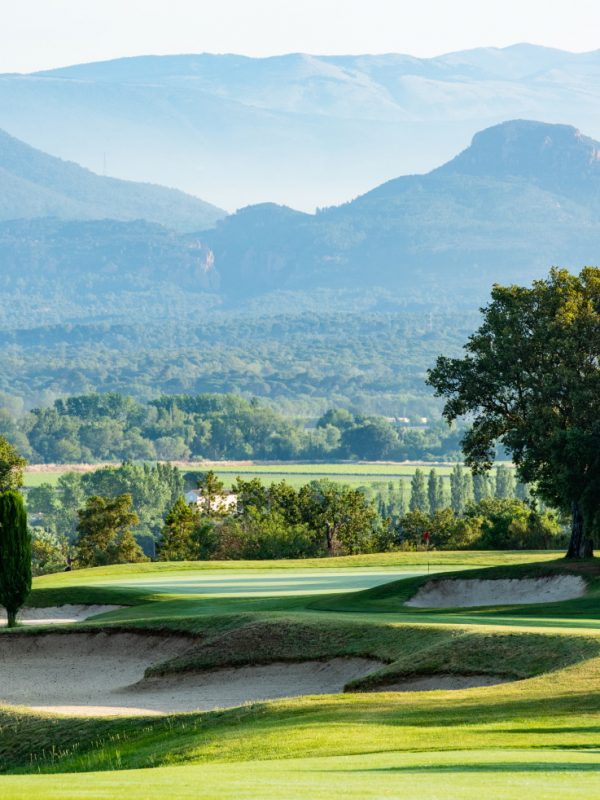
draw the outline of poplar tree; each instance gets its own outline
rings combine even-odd
[[[499,465],[496,470],[495,481],[495,497],[502,499],[511,499],[514,497],[515,489],[515,485],[513,471],[504,465]]]
[[[429,511],[432,515],[443,509],[445,505],[444,498],[443,478],[437,475],[437,471],[432,468],[429,474],[428,481],[428,489]]]
[[[425,476],[422,470],[417,467],[411,481],[411,495],[409,507],[410,512],[421,511],[425,513],[429,513],[429,501]]]

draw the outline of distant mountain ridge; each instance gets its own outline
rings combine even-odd
[[[183,235],[149,222],[26,220],[0,223],[0,264],[7,292],[25,292],[41,297],[44,304],[50,292],[78,307],[89,304],[97,319],[119,317],[119,304],[127,300],[129,310],[137,293],[144,296],[136,313],[143,315],[148,298],[162,299],[165,290],[182,292],[203,311],[210,293],[210,306],[221,303],[228,307],[296,309],[306,301],[316,310],[322,297],[334,308],[336,292],[348,307],[353,292],[364,309],[367,294],[384,307],[441,306],[447,309],[476,305],[487,295],[492,282],[525,282],[544,275],[552,264],[579,267],[600,262],[600,144],[572,127],[515,119],[476,134],[470,147],[430,174],[397,177],[346,204],[324,209],[312,215],[272,203],[249,206],[219,221],[215,228]]]
[[[72,162],[59,159],[35,149],[0,130],[0,220],[27,219],[45,217],[73,220],[110,219],[128,221],[142,219],[161,224],[179,231],[197,230],[211,227],[227,213],[204,201],[177,190],[146,183],[136,183],[98,175]]]
[[[267,58],[204,54],[138,57],[69,67],[28,75],[0,75],[0,127],[33,145],[101,172],[104,152],[112,175],[174,186],[231,209],[268,200],[312,211],[315,206],[339,204],[382,183],[391,175],[430,171],[465,147],[475,132],[509,119],[536,119],[551,123],[570,123],[600,139],[600,51],[578,54],[525,44],[504,48],[482,48],[424,59],[400,54],[333,56],[290,54]]]
[[[203,238],[214,253],[214,266],[223,287],[240,297],[276,290],[296,290],[319,286],[350,288],[381,286],[396,292],[433,289],[438,292],[459,293],[472,289],[482,295],[492,282],[529,280],[545,273],[551,265],[581,265],[600,262],[600,144],[582,134],[574,127],[519,120],[504,123],[476,135],[470,147],[444,166],[429,173],[396,178],[349,203],[323,210],[314,217],[271,205],[249,207],[225,219]]]

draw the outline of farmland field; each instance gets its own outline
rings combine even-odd
[[[278,481],[285,480],[296,487],[316,479],[324,478],[356,486],[369,486],[400,480],[409,481],[414,474],[417,467],[426,472],[433,468],[447,481],[453,465],[445,463],[385,463],[349,462],[331,463],[298,463],[280,462],[276,463],[224,462],[189,463],[177,462],[177,466],[187,473],[202,473],[211,468],[229,487],[238,475],[247,480],[256,477],[269,484]],[[82,472],[90,471],[98,467],[92,465],[33,465],[26,470],[25,481],[26,487],[38,486],[43,483],[56,484],[60,475],[71,470]]]
[[[161,637],[164,647],[173,635],[191,637],[192,649],[150,669],[148,684],[176,687],[239,670],[284,669],[286,663],[306,666],[371,658],[375,671],[348,684],[346,692],[250,701],[238,708],[162,716],[77,717],[8,707],[0,708],[0,795],[4,798],[147,798],[162,797],[294,799],[330,798],[335,793],[351,798],[474,799],[484,796],[499,798],[588,798],[600,793],[597,735],[600,725],[600,564],[597,559],[570,565],[551,553],[400,553],[295,562],[181,563],[127,565],[63,573],[36,579],[31,606],[102,602],[126,607],[62,629],[75,657],[83,635],[87,654],[97,636]],[[555,602],[444,609],[406,607],[404,603],[437,572],[451,580],[580,581],[585,593]],[[471,688],[441,688],[435,691],[397,690],[408,679],[469,681],[469,674],[477,677]],[[54,635],[39,637],[32,628],[0,635],[0,647],[32,641],[34,655]]]

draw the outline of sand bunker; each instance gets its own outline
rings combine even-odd
[[[248,702],[304,695],[342,692],[345,684],[380,668],[381,662],[364,658],[336,659],[326,662],[281,663],[143,679],[144,672],[150,666],[182,654],[195,644],[188,637],[110,633],[54,633],[38,636],[0,635],[0,703],[29,706],[34,709],[79,716],[95,716],[169,713],[231,707]]]
[[[124,606],[108,605],[65,605],[57,607],[37,608],[23,608],[19,613],[17,618],[19,623],[26,625],[38,625],[63,624],[79,622],[100,614],[118,610]],[[3,609],[0,609],[0,623],[6,622],[6,615]]]
[[[401,692],[447,690],[457,690],[492,686],[509,682],[512,680],[503,676],[480,674],[466,675],[441,674],[437,675],[417,676],[400,680],[394,683],[367,689],[369,691],[388,692]]]
[[[581,597],[586,591],[586,582],[580,576],[559,575],[543,578],[491,580],[430,580],[404,605],[425,608],[457,608],[498,605],[534,604],[556,602]]]

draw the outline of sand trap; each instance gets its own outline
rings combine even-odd
[[[248,702],[304,695],[342,692],[345,684],[380,668],[381,662],[363,658],[336,659],[326,662],[281,663],[143,679],[146,668],[183,653],[195,644],[190,638],[116,633],[107,634],[53,633],[39,636],[9,635],[0,636],[0,703],[29,706],[34,709],[78,716],[92,716],[172,713],[230,707]]]
[[[557,602],[583,596],[586,589],[586,582],[579,576],[558,575],[550,577],[530,579],[478,580],[430,580],[404,605],[413,607],[432,608],[458,608],[497,605],[531,604]]]
[[[492,686],[510,682],[510,678],[499,676],[482,674],[464,675],[440,674],[438,675],[418,676],[400,680],[394,683],[367,689],[367,691],[388,692],[402,692],[469,689]]]
[[[23,608],[19,613],[17,618],[19,623],[26,625],[63,624],[80,622],[96,615],[118,610],[124,606],[110,605],[64,605],[58,607],[36,608]],[[0,608],[0,622],[6,622],[6,612]]]

